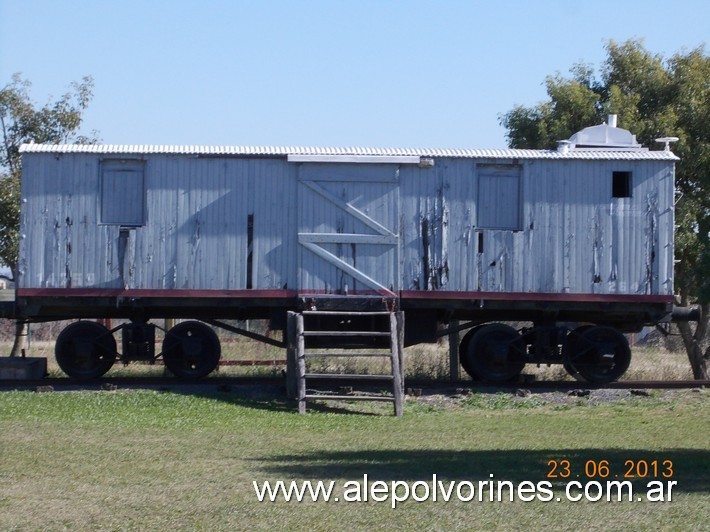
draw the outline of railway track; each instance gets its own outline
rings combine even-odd
[[[41,389],[68,390],[88,390],[144,388],[157,388],[162,389],[208,387],[216,390],[242,386],[286,387],[285,377],[215,377],[190,381],[167,377],[108,377],[92,380],[80,380],[63,377],[58,377],[30,380],[0,380],[0,391]],[[611,389],[621,390],[650,389],[677,389],[710,388],[710,381],[706,380],[661,381],[657,380],[633,381],[621,381],[603,384],[596,384],[571,381],[549,381],[515,382],[494,385],[466,380],[452,381],[438,380],[406,379],[405,384],[407,390],[416,392],[433,391],[451,392],[473,390],[484,392],[511,391],[518,389],[526,389],[538,391],[568,391],[578,389],[594,390]],[[372,387],[372,382],[355,379],[323,379],[317,388]]]

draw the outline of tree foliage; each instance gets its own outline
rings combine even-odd
[[[641,144],[653,147],[656,137],[677,136],[680,140],[673,145],[673,152],[681,158],[676,167],[676,188],[681,196],[676,206],[676,237],[675,254],[679,262],[676,269],[676,290],[681,305],[700,304],[703,318],[694,331],[686,324],[681,329],[696,378],[708,378],[710,351],[706,338],[710,316],[710,58],[702,47],[680,52],[667,59],[648,51],[640,40],[630,40],[622,43],[611,41],[606,44],[607,57],[596,76],[594,68],[584,64],[574,65],[568,78],[558,74],[547,76],[546,85],[549,100],[533,107],[517,106],[501,117],[501,123],[506,128],[509,145],[515,148],[554,148],[558,140],[566,139],[583,128],[604,122],[607,114],[617,114],[623,127],[633,132]]]
[[[15,74],[11,82],[0,90],[0,132],[2,136],[0,148],[0,264],[10,268],[13,281],[17,278],[17,266],[19,246],[19,232],[22,170],[19,149],[23,143],[69,143],[73,142],[86,143],[96,143],[95,133],[90,137],[80,136],[78,130],[82,121],[82,115],[92,98],[93,80],[89,77],[83,78],[81,82],[72,83],[68,92],[54,102],[37,108],[29,96],[30,82],[21,78],[19,74]],[[16,322],[16,338],[9,356],[18,356],[22,352],[27,334],[27,323],[21,320]]]
[[[83,78],[81,82],[72,83],[68,92],[55,101],[48,103],[41,107],[37,107],[29,96],[30,82],[22,79],[19,74],[15,74],[11,82],[0,90],[0,133],[2,137],[0,148],[0,262],[11,269],[14,278],[17,264],[20,197],[21,163],[19,149],[22,143],[96,143],[95,132],[90,136],[83,136],[78,133],[84,112],[92,98],[93,80],[89,77]]]

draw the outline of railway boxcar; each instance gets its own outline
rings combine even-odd
[[[57,356],[63,369],[72,376],[93,377],[103,374],[115,360],[154,359],[155,318],[202,320],[269,318],[284,329],[286,312],[310,309],[366,312],[398,309],[406,315],[405,342],[409,344],[436,339],[438,325],[456,320],[469,320],[460,348],[462,366],[474,377],[496,381],[514,378],[526,363],[562,363],[572,374],[595,382],[615,379],[625,371],[631,354],[623,334],[668,317],[673,301],[674,166],[677,159],[667,148],[655,152],[638,145],[634,136],[612,122],[582,130],[555,150],[242,148],[238,147],[79,145],[24,145],[21,149],[23,166],[20,252],[14,316],[31,321],[76,318],[124,318],[121,354],[111,331],[93,321],[78,321],[63,331],[57,341]],[[163,358],[179,376],[201,376],[214,369],[219,358],[219,339],[202,322],[184,321],[166,335]],[[530,322],[519,331],[504,322]]]

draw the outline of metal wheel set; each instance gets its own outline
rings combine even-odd
[[[506,324],[495,323],[475,326],[463,338],[459,347],[460,362],[465,371],[475,380],[502,383],[515,379],[527,364],[562,364],[567,372],[579,380],[592,383],[605,383],[615,381],[624,374],[630,365],[631,353],[627,339],[621,332],[611,327],[595,325],[582,325],[571,330],[555,326],[537,326],[520,332]]]
[[[562,364],[567,372],[579,380],[594,383],[606,383],[619,379],[628,368],[631,357],[629,345],[624,335],[613,327],[594,325],[584,325],[570,329],[554,325],[540,325],[519,331],[504,323],[489,323],[475,326],[466,333],[459,345],[459,357],[462,368],[475,380],[496,383],[503,383],[516,379],[527,364]],[[182,322],[167,330],[151,323],[135,321],[110,329],[99,323],[91,321],[78,321],[67,326],[57,338],[55,350],[58,365],[70,378],[89,379],[101,377],[117,362],[146,361],[152,363],[161,358],[169,371],[181,379],[197,379],[207,376],[218,366],[221,355],[220,340],[212,328],[202,322],[190,320]],[[162,329],[165,334],[160,353],[155,353],[155,329]],[[122,331],[122,349],[120,354],[113,334]]]
[[[55,352],[58,365],[68,376],[79,379],[89,379],[101,377],[118,361],[126,363],[133,361],[144,361],[153,362],[162,357],[165,365],[176,377],[187,379],[199,379],[211,373],[218,365],[221,354],[220,341],[213,329],[199,321],[186,321],[178,324],[166,331],[161,353],[155,353],[155,329],[160,327],[154,324],[139,322],[133,322],[110,329],[99,323],[90,321],[80,321],[69,325],[61,332],[56,341]],[[123,352],[119,355],[113,333],[119,330],[123,332]]]

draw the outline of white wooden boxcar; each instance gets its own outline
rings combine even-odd
[[[590,380],[610,380],[625,371],[627,346],[620,333],[658,322],[670,312],[673,292],[674,154],[642,148],[628,131],[605,124],[583,130],[555,150],[242,148],[238,147],[76,145],[23,145],[21,237],[16,305],[17,316],[31,320],[121,317],[135,322],[124,333],[124,356],[146,332],[144,325],[151,318],[237,319],[270,318],[282,328],[286,311],[307,309],[362,310],[403,310],[406,315],[405,337],[408,344],[434,339],[438,323],[471,319],[476,326],[461,343],[462,365],[474,376],[503,381],[519,372],[524,362],[559,361],[578,374],[571,361],[595,346],[593,369],[581,375]],[[105,334],[94,322],[81,322],[62,341]],[[499,324],[480,327],[489,321],[530,321],[534,326],[521,332]],[[81,375],[65,361],[65,370]],[[588,324],[572,328],[569,321]]]

